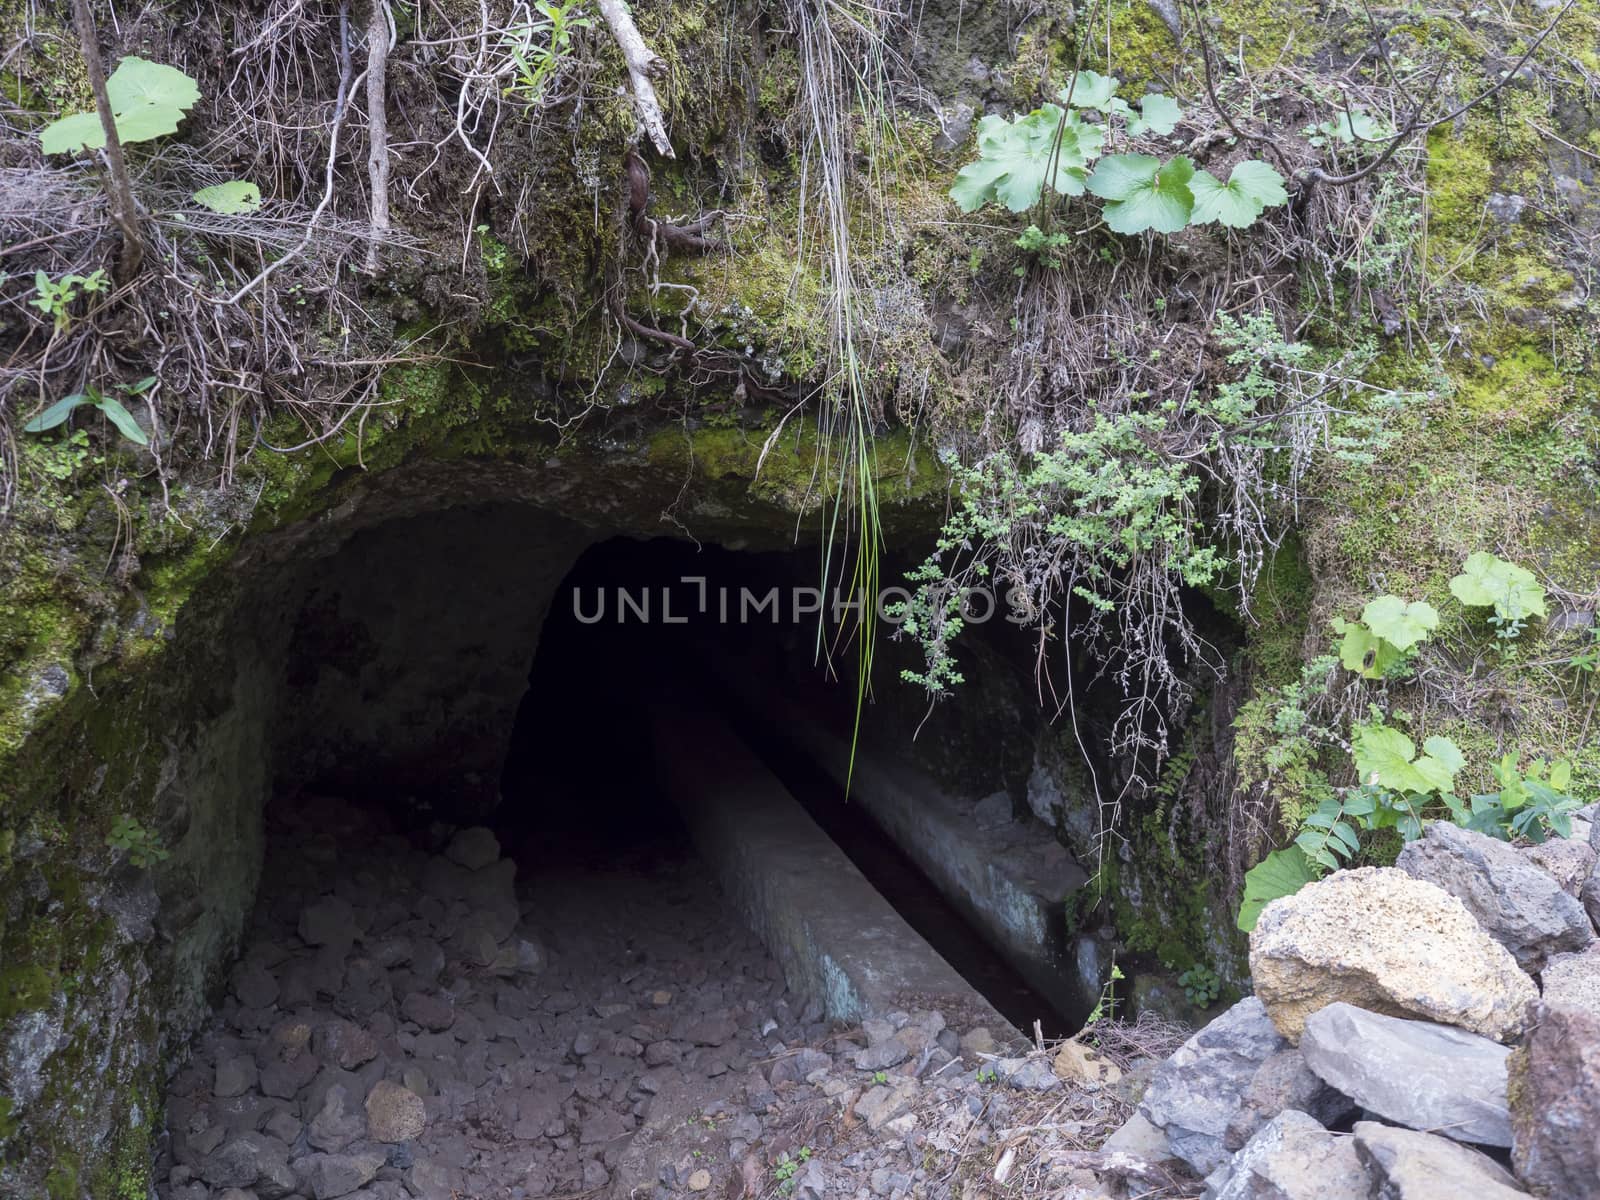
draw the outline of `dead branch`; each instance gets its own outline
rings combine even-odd
[[[1576,0],[1568,0],[1510,68],[1470,99],[1444,111],[1426,115],[1438,91],[1448,60],[1442,57],[1435,66],[1423,95],[1413,95],[1401,86],[1388,53],[1387,39],[1367,4],[1361,5],[1375,46],[1394,89],[1404,97],[1409,111],[1405,120],[1393,134],[1381,139],[1356,139],[1366,144],[1388,143],[1373,161],[1349,173],[1333,175],[1312,164],[1293,176],[1297,187],[1291,208],[1301,211],[1317,186],[1346,187],[1378,173],[1416,134],[1425,134],[1452,121],[1489,100],[1516,79],[1541,46],[1576,4]],[[1283,152],[1274,138],[1242,130],[1219,99],[1212,72],[1212,49],[1198,0],[1190,0],[1199,39],[1207,97],[1230,131],[1241,140],[1264,145],[1283,163]]]
[[[99,52],[97,34],[87,0],[72,0],[73,15],[89,80],[106,142],[105,156],[109,174],[108,190],[113,218],[123,234],[124,242],[119,262],[119,274],[125,282],[137,273],[143,257],[143,241],[139,227],[139,219],[121,143],[108,95],[104,70]]]
[[[371,236],[365,264],[368,274],[377,273],[382,243],[390,228],[389,203],[389,162],[387,128],[387,58],[392,47],[393,23],[387,0],[372,0],[367,32],[368,56],[366,87],[369,144],[368,167],[371,194],[370,207]]]
[[[664,115],[651,78],[665,69],[665,64],[646,44],[629,11],[625,0],[598,0],[599,8],[624,56],[633,90],[636,108],[642,125],[657,151],[667,158],[675,157],[665,125]]]

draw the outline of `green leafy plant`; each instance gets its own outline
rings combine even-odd
[[[1455,820],[1467,828],[1504,840],[1523,838],[1534,843],[1543,843],[1551,834],[1563,838],[1571,837],[1571,815],[1581,806],[1580,801],[1569,793],[1572,767],[1568,760],[1558,760],[1548,765],[1542,760],[1532,760],[1525,774],[1518,769],[1518,756],[1513,750],[1490,767],[1500,790],[1471,796],[1470,807],[1453,797],[1446,797]]]
[[[1449,582],[1450,592],[1464,605],[1470,607],[1491,607],[1495,611],[1489,619],[1499,638],[1510,641],[1519,635],[1530,617],[1546,615],[1545,590],[1531,571],[1501,559],[1492,554],[1480,551],[1469,556],[1460,573]]]
[[[1594,625],[1589,628],[1589,643],[1569,659],[1569,665],[1583,676],[1593,676],[1600,667],[1600,625]]]
[[[98,269],[87,275],[67,274],[54,281],[42,270],[35,273],[36,296],[27,303],[53,319],[56,333],[65,333],[71,326],[71,305],[82,295],[102,293],[111,285],[104,270]]]
[[[1196,964],[1183,971],[1178,977],[1178,982],[1190,1003],[1201,1008],[1206,1008],[1215,1002],[1220,994],[1221,986],[1221,979],[1213,969],[1204,964]]]
[[[925,669],[902,671],[903,678],[941,696],[963,681],[950,647],[965,626],[960,613],[967,597],[965,578],[988,578],[987,556],[1016,536],[1039,537],[1074,548],[1081,554],[1073,596],[1105,616],[1120,612],[1114,597],[1123,593],[1126,569],[1137,562],[1185,586],[1204,586],[1215,580],[1224,561],[1213,547],[1202,545],[1188,506],[1201,480],[1182,463],[1165,461],[1145,439],[1164,426],[1160,417],[1144,414],[1123,414],[1099,419],[1091,430],[1062,434],[1058,448],[1021,466],[1008,454],[989,455],[970,467],[948,454],[944,457],[962,499],[937,540],[935,552],[907,577],[917,587],[909,601],[885,610],[903,632],[923,643]]]
[[[593,26],[593,20],[583,13],[580,0],[567,0],[563,3],[552,3],[547,0],[535,0],[534,9],[539,15],[531,22],[511,29],[504,37],[502,43],[516,67],[517,80],[505,89],[505,95],[515,95],[530,104],[537,105],[543,100],[546,88],[571,54],[573,32]]]
[[[1115,97],[1121,81],[1114,77],[1102,75],[1092,70],[1078,71],[1060,92],[1060,99],[1071,107],[1110,112],[1115,104],[1121,103]]]
[[[119,140],[125,144],[152,140],[175,132],[181,120],[201,96],[197,83],[180,69],[127,55],[105,82]],[[98,113],[92,110],[63,117],[44,127],[39,134],[45,154],[75,153],[81,149],[103,149],[106,137]]]
[[[63,424],[78,407],[88,406],[98,409],[111,421],[125,438],[142,446],[148,444],[148,437],[121,401],[89,385],[84,391],[67,396],[55,402],[23,426],[25,432],[44,432]],[[153,376],[120,389],[130,396],[142,394],[157,382]]]
[[[1354,755],[1357,771],[1364,784],[1392,791],[1421,794],[1449,792],[1453,787],[1455,774],[1464,766],[1465,758],[1454,742],[1444,737],[1430,737],[1424,743],[1423,751],[1418,755],[1413,742],[1398,730],[1386,725],[1373,723],[1357,726],[1354,730]]]
[[[1084,1023],[1085,1029],[1113,1018],[1119,1001],[1116,992],[1116,984],[1125,980],[1125,975],[1113,958],[1108,979],[1105,983],[1094,1007]]]
[[[1252,225],[1266,208],[1284,205],[1288,199],[1282,178],[1273,168],[1259,161],[1245,160],[1235,165],[1227,182],[1223,183],[1206,171],[1198,171],[1187,183],[1194,199],[1191,224],[1219,223],[1230,228],[1242,229]]]
[[[1358,622],[1334,621],[1335,630],[1342,635],[1339,651],[1342,666],[1368,679],[1385,678],[1398,672],[1408,661],[1415,648],[1437,628],[1440,620],[1438,612],[1424,601],[1409,602],[1392,595],[1384,595],[1367,603]]]
[[[792,1158],[787,1152],[781,1152],[778,1160],[772,1171],[781,1191],[786,1194],[793,1191],[797,1183],[797,1176],[800,1166],[809,1161],[813,1152],[809,1146],[800,1146]]]
[[[235,215],[257,212],[263,204],[260,188],[254,183],[242,180],[232,180],[197,190],[191,195],[195,201],[214,212],[225,215]]]
[[[1293,893],[1325,872],[1337,869],[1361,852],[1360,832],[1395,828],[1406,841],[1422,836],[1428,807],[1442,805],[1453,810],[1460,803],[1453,794],[1454,778],[1464,765],[1464,757],[1455,743],[1444,737],[1429,737],[1419,755],[1413,742],[1400,731],[1376,721],[1354,727],[1352,752],[1361,782],[1324,799],[1304,819],[1292,846],[1272,852],[1246,874],[1244,895],[1237,921],[1240,930],[1251,931],[1267,902]]]
[[[1319,873],[1299,845],[1273,851],[1245,874],[1243,898],[1236,922],[1238,928],[1247,934],[1254,929],[1263,909],[1273,900],[1296,893],[1304,886],[1318,878]]]
[[[1083,195],[1087,174],[1084,167],[1100,152],[1104,132],[1097,126],[1051,103],[1023,116],[1007,119],[993,113],[980,120],[977,139],[980,158],[961,169],[949,193],[963,212],[971,212],[992,201],[1001,203],[1012,212],[1023,212],[1038,203],[1045,188],[1067,196]]]
[[[169,858],[169,852],[161,843],[159,837],[145,827],[133,815],[123,814],[116,819],[105,843],[111,848],[124,852],[130,863],[142,870]]]
[[[1085,185],[1089,192],[1107,201],[1101,214],[1109,228],[1118,233],[1133,234],[1150,230],[1162,233],[1176,233],[1187,226],[1194,211],[1195,197],[1188,184],[1196,172],[1193,162],[1184,155],[1175,156],[1164,163],[1155,157],[1141,154],[1110,155],[1100,161]]]
[[[873,1076],[873,1081],[879,1085],[888,1083],[888,1076],[886,1072],[880,1070],[875,1072]]]
[[[1393,127],[1360,109],[1351,108],[1337,115],[1334,119],[1309,126],[1304,130],[1310,144],[1319,148],[1333,141],[1348,145],[1359,142],[1380,142],[1392,136],[1394,132]]]
[[[1249,227],[1266,208],[1288,201],[1282,178],[1270,165],[1253,159],[1237,163],[1226,183],[1200,170],[1183,154],[1164,160],[1145,154],[1114,154],[1097,160],[1108,139],[1117,133],[1113,118],[1127,137],[1171,136],[1183,115],[1176,100],[1156,92],[1142,96],[1137,111],[1117,96],[1118,79],[1081,70],[1058,95],[1061,104],[1047,103],[1028,113],[1005,118],[992,113],[978,124],[978,158],[961,169],[949,193],[964,213],[994,201],[1017,213],[1039,205],[1048,192],[1071,198],[1091,194],[1105,201],[1101,213],[1108,227],[1118,233],[1175,233],[1189,226],[1216,223],[1233,228]],[[1103,114],[1104,123],[1085,118],[1090,111]]]
[[[1137,115],[1121,100],[1112,100],[1112,111],[1123,115],[1127,121],[1127,130],[1130,136],[1140,136],[1146,133],[1169,136],[1174,132],[1183,112],[1177,102],[1164,94],[1150,93],[1142,97]]]
[[[1033,256],[1037,262],[1051,269],[1060,269],[1065,263],[1063,251],[1072,244],[1071,234],[1059,231],[1045,233],[1036,225],[1031,225],[1013,242],[1018,248]],[[1015,269],[1019,275],[1025,274],[1025,268],[1020,266]]]

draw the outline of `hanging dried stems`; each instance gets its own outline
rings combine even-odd
[[[331,436],[375,403],[377,373],[386,362],[412,360],[414,351],[391,348],[387,325],[364,307],[342,264],[387,235],[359,211],[345,215],[335,201],[346,157],[339,137],[354,79],[349,21],[341,18],[331,41],[308,61],[338,63],[339,95],[332,103],[312,101],[280,124],[262,86],[262,123],[249,123],[237,116],[210,124],[214,136],[197,148],[173,140],[122,158],[128,192],[99,186],[87,163],[43,162],[29,129],[11,128],[23,161],[0,169],[0,240],[7,248],[0,303],[16,335],[0,363],[0,442],[8,457],[4,501],[8,511],[16,496],[15,433],[43,404],[90,387],[111,396],[145,378],[155,383],[123,395],[151,438],[149,470],[165,484],[174,463],[213,462],[226,486],[241,454],[253,453],[250,431],[275,413],[292,413],[311,439]],[[249,174],[276,192],[257,212],[222,214],[195,205],[191,193],[234,176],[215,164],[278,150],[291,154],[315,148],[323,164],[319,178],[302,171],[297,160],[255,165]],[[87,289],[53,313],[41,312],[34,280],[41,273],[46,280],[114,278],[117,286]],[[141,270],[130,272],[125,212],[140,211],[136,243],[143,249]],[[224,79],[207,82],[214,112],[233,112]],[[314,178],[322,197],[314,206],[295,199],[296,183]],[[288,37],[307,32],[303,21],[286,16],[273,27]],[[265,61],[273,61],[280,44],[265,36],[252,44]],[[246,56],[233,77],[251,81],[257,63]],[[327,140],[316,147],[311,132],[319,129]],[[99,50],[91,24],[85,42]]]
[[[1012,331],[992,351],[986,421],[962,446],[962,502],[925,574],[911,614],[928,657],[924,681],[937,699],[956,676],[949,653],[965,588],[991,587],[1036,634],[1040,700],[1070,722],[1090,767],[1101,814],[1098,839],[1103,854],[1126,802],[1156,780],[1200,680],[1221,681],[1225,660],[1193,623],[1192,588],[1227,586],[1247,620],[1255,581],[1296,521],[1314,471],[1330,460],[1363,461],[1382,444],[1382,414],[1412,398],[1365,382],[1375,344],[1314,351],[1300,342],[1314,313],[1410,339],[1429,318],[1413,234],[1423,190],[1422,131],[1433,121],[1460,115],[1424,105],[1442,72],[1438,62],[1402,74],[1387,58],[1374,26],[1373,72],[1355,63],[1312,72],[1285,62],[1258,76],[1221,77],[1200,29],[1202,94],[1186,100],[1177,133],[1184,152],[1224,179],[1235,162],[1263,143],[1286,178],[1303,181],[1292,206],[1270,211],[1246,232],[1191,230],[1164,238],[1111,236],[1091,209],[1068,201],[1037,218],[1061,248],[1001,259],[990,292]],[[1318,145],[1300,131],[1327,115],[1314,98],[1339,94],[1343,113],[1364,112],[1399,134],[1391,141],[1328,138]],[[1122,700],[1110,728],[1080,728],[1075,704],[1092,689],[1109,689]],[[1121,133],[1107,151],[1166,155],[1173,146]],[[1238,821],[1259,833],[1268,814],[1226,807],[1207,828]]]

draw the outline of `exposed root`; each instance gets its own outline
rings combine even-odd
[[[705,236],[706,231],[725,214],[720,210],[713,210],[688,223],[676,223],[659,220],[648,215],[650,175],[647,166],[636,152],[630,150],[626,156],[625,167],[628,182],[630,219],[633,229],[646,243],[652,256],[659,247],[694,254],[701,254],[730,249],[726,243]]]

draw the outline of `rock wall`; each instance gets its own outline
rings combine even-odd
[[[387,799],[458,822],[483,816],[495,805],[506,746],[550,596],[593,533],[551,514],[502,506],[497,508],[459,508],[389,523],[356,537],[313,575],[288,644],[284,683],[296,698],[277,740],[280,787],[310,784],[331,794]]]

